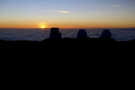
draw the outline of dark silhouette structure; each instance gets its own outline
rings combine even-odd
[[[88,37],[86,30],[82,29],[80,29],[77,36],[77,39],[87,39]]]
[[[50,39],[62,39],[62,35],[60,31],[59,33],[59,28],[51,28]]]
[[[108,40],[112,39],[112,34],[109,29],[105,29],[102,33],[100,37],[100,39]]]

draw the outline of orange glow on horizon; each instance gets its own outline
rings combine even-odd
[[[49,24],[51,25],[45,24],[40,24],[38,25],[0,25],[0,28],[37,28],[44,29],[54,27],[56,27],[64,29],[65,28],[66,29],[70,28],[68,29],[75,28],[135,28],[135,26],[131,25],[93,25],[95,24],[91,25],[57,25],[53,24],[55,25],[51,24],[53,25]]]

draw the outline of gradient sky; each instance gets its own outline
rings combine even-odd
[[[95,28],[108,27],[135,27],[135,0],[0,0],[0,26],[1,28],[6,27],[4,28],[10,27],[25,28],[36,28],[40,26],[38,25],[43,23],[48,24],[48,27],[52,27],[71,28],[90,28],[97,27]]]

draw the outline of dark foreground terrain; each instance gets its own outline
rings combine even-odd
[[[120,41],[116,41],[111,38],[109,34],[105,35],[105,37],[97,39],[87,37],[85,32],[81,32],[77,37],[77,39],[73,39],[67,38],[62,39],[60,33],[52,31],[53,35],[50,36],[50,38],[40,42],[32,41],[0,41],[0,57],[1,72],[1,76],[4,80],[5,83],[8,79],[10,84],[14,81],[16,82],[15,87],[21,85],[20,87],[24,87],[24,85],[17,82],[24,82],[29,86],[29,85],[31,81],[33,85],[31,86],[32,88],[36,81],[36,83],[43,85],[51,84],[50,89],[51,87],[55,88],[54,83],[58,88],[58,83],[63,90],[62,86],[66,87],[66,90],[69,85],[67,85],[70,84],[77,87],[82,86],[82,90],[83,89],[88,85],[91,89],[92,85],[95,88],[102,88],[103,86],[108,89],[109,86],[112,90],[112,86],[116,89],[119,85],[120,88],[127,85],[126,83],[131,81],[125,81],[128,80],[132,80],[134,76],[133,71],[134,73],[134,53],[135,41],[126,41],[124,42]],[[6,80],[2,77],[6,77],[7,80]],[[69,84],[66,84],[63,82],[67,82]],[[63,84],[59,84],[60,81]],[[117,87],[115,88],[115,83]],[[133,83],[129,84],[132,85]],[[83,86],[81,85],[86,84]]]
[[[28,64],[28,66],[32,65],[41,66],[39,65],[44,66],[49,65],[49,68],[57,66],[66,67],[71,67],[67,65],[78,66],[94,66],[94,68],[99,67],[99,68],[105,66],[110,67],[110,64],[112,67],[116,67],[113,65],[122,66],[126,66],[124,65],[131,66],[127,63],[133,64],[134,60],[135,42],[135,41],[128,41],[122,42],[109,39],[110,40],[96,39],[91,39],[93,38],[85,39],[72,39],[66,38],[68,39],[50,39],[39,42],[29,41],[0,41],[0,50],[2,54],[0,54],[1,56],[5,55],[5,57],[0,59],[3,61],[7,61],[13,63],[19,63],[17,62],[21,63],[16,65],[24,64]],[[5,59],[5,58],[9,58],[10,59]],[[13,64],[8,63],[11,65]],[[16,57],[17,59],[17,60],[15,59]]]
[[[43,41],[6,41],[0,40],[0,48],[41,48],[39,49],[51,48],[49,49],[55,48],[59,49],[61,48],[65,49],[69,48],[68,49],[72,48],[76,49],[74,48],[83,49],[91,49],[95,48],[96,49],[108,49],[106,48],[113,49],[111,48],[115,49],[113,48],[122,49],[131,49],[132,47],[132,50],[135,46],[135,42],[134,40],[130,41],[120,41],[110,40],[94,39],[72,39],[68,38],[66,39],[47,39]]]
[[[3,65],[2,69],[7,73],[8,71],[9,73],[5,75],[10,75],[13,73],[20,73],[13,76],[15,77],[20,74],[24,77],[21,77],[24,80],[28,78],[35,78],[36,77],[40,78],[41,80],[44,79],[40,77],[42,77],[46,78],[50,77],[49,80],[52,79],[57,78],[58,79],[63,77],[70,81],[70,80],[74,80],[75,77],[78,80],[80,80],[80,77],[86,80],[90,81],[92,80],[88,80],[89,78],[94,80],[96,83],[101,77],[103,80],[100,81],[104,81],[105,77],[106,79],[110,78],[116,82],[116,80],[123,79],[119,81],[123,81],[122,82],[126,79],[123,75],[127,76],[124,74],[126,73],[130,75],[131,73],[131,76],[134,68],[134,53],[135,41],[120,42],[112,40],[92,39],[50,39],[39,42],[29,41],[0,41],[0,48],[1,46],[0,52],[3,54],[0,54],[1,58],[1,64]],[[30,72],[31,74],[27,77],[27,76]],[[119,78],[120,79],[116,79],[115,77]],[[23,76],[26,76],[26,78]]]

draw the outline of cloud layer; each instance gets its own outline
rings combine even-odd
[[[70,11],[66,10],[60,10],[56,12],[63,14],[67,14],[72,13]]]

